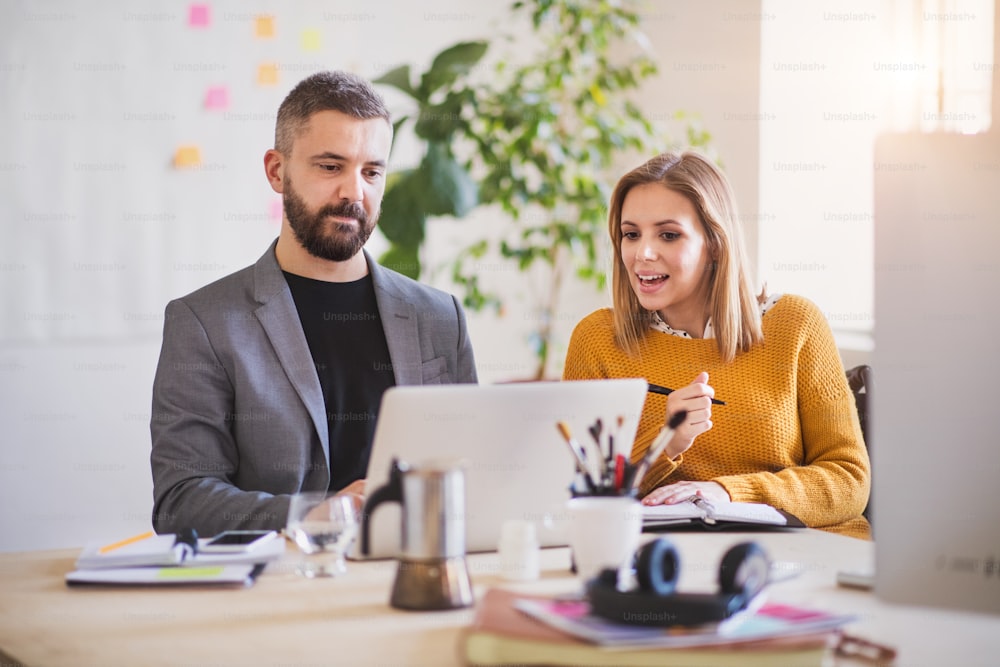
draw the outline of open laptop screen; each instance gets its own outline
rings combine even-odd
[[[368,493],[386,483],[394,457],[416,466],[427,461],[463,461],[466,491],[466,544],[468,552],[496,550],[503,522],[511,518],[535,521],[539,542],[544,546],[564,545],[567,541],[558,521],[576,470],[573,459],[555,424],[566,421],[577,440],[591,439],[587,429],[600,418],[606,431],[615,432],[616,451],[629,454],[649,385],[642,378],[479,385],[402,386],[389,389],[383,396],[367,474]],[[399,552],[401,526],[398,503],[381,504],[370,518],[371,558],[395,557]],[[357,541],[352,548],[351,558],[361,558]],[[622,428],[615,427],[619,416],[623,418]]]

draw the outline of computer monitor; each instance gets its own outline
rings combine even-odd
[[[983,135],[919,134],[886,136],[877,141],[875,156],[875,301],[873,369],[871,404],[876,594],[887,601],[1000,613],[1000,293],[1000,132]],[[1000,110],[994,108],[994,127]]]

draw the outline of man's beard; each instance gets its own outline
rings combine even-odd
[[[283,207],[291,229],[299,243],[312,255],[322,259],[340,262],[348,260],[358,253],[371,235],[377,219],[377,213],[370,222],[363,207],[359,204],[346,202],[335,206],[327,204],[314,213],[309,211],[304,201],[296,193],[290,180],[286,178],[283,195]],[[330,216],[353,218],[358,222],[357,226],[350,223],[328,222]],[[330,232],[324,231],[328,224],[331,226]]]

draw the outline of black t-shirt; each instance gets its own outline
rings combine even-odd
[[[330,491],[338,491],[355,480],[365,477],[381,398],[386,389],[395,384],[390,357],[376,301],[373,283],[370,275],[356,281],[343,283],[319,281],[284,272],[294,300],[309,348],[316,367],[326,406],[330,449]]]

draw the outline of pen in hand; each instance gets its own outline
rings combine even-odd
[[[673,389],[651,383],[648,383],[648,392],[664,395],[668,395],[674,391]],[[712,398],[710,403],[717,405],[727,405],[724,401]]]
[[[681,410],[672,416],[648,448],[646,454],[632,472],[631,478],[626,483],[626,487],[634,491],[638,489],[643,478],[652,464],[662,453],[673,436],[675,430],[683,422],[687,415],[687,411]]]

